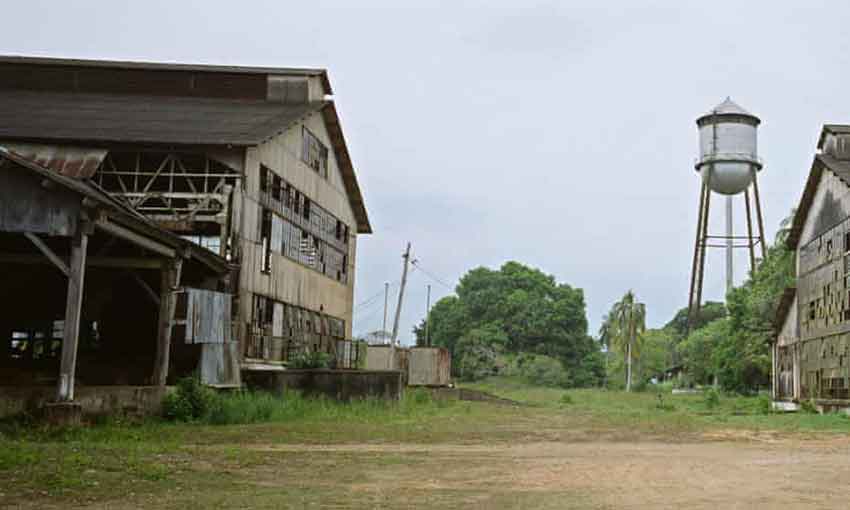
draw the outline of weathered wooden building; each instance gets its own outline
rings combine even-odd
[[[772,345],[774,399],[778,404],[793,407],[803,400],[813,400],[823,408],[850,408],[850,125],[824,125],[806,184],[786,243],[795,253],[797,282],[795,288],[786,290],[779,304],[777,322],[780,326],[776,342]]]
[[[81,297],[80,361],[89,341],[108,363],[88,376],[133,384],[163,384],[181,361],[198,368],[208,384],[239,385],[241,371],[274,369],[301,352],[320,350],[332,354],[342,367],[349,363],[356,237],[372,231],[324,70],[232,67],[0,57],[0,155],[8,162],[0,168],[0,179],[5,179],[0,200],[0,269],[6,277],[0,301],[0,333],[5,339],[3,383],[16,384],[22,380],[15,367],[57,363],[69,337],[62,272],[74,273],[69,265],[91,266]],[[161,364],[165,327],[181,346],[206,345],[190,356],[171,346],[172,364]],[[88,262],[81,265],[75,255],[81,232],[94,232],[88,247]],[[102,214],[121,216],[123,237],[106,229]],[[66,331],[58,342],[49,328],[64,321]],[[22,177],[10,169],[20,165],[39,175]],[[127,358],[126,368],[110,362],[114,356]],[[151,248],[148,236],[167,248]],[[19,194],[8,179],[28,190]],[[93,203],[80,207],[79,195]],[[56,258],[56,268],[41,263]]]

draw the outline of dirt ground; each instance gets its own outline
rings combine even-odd
[[[782,509],[846,509],[850,500],[850,440],[839,437],[828,441],[792,440],[760,435],[716,432],[697,442],[669,443],[654,441],[622,442],[528,442],[485,444],[350,444],[332,445],[282,444],[245,446],[255,456],[253,462],[230,471],[220,463],[208,464],[209,472],[224,470],[234,483],[216,483],[207,488],[181,487],[153,497],[135,497],[75,507],[95,509],[174,508],[468,508],[710,509],[759,508]],[[220,452],[224,445],[215,445],[206,454]]]
[[[427,462],[403,466],[394,465],[369,468],[370,482],[351,485],[353,491],[378,492],[393,487],[402,490],[422,491],[426,501],[402,503],[404,507],[428,507],[428,492],[440,500],[445,493],[468,494],[462,501],[463,505],[483,508],[520,507],[524,501],[535,502],[537,508],[621,508],[650,509],[785,508],[790,509],[847,508],[850,500],[850,443],[843,440],[829,443],[771,441],[668,444],[653,442],[629,443],[535,443],[512,445],[429,445],[333,446],[319,451],[367,455],[398,454],[427,454]],[[291,452],[304,451],[304,447],[290,445],[282,448]]]

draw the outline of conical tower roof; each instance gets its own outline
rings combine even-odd
[[[704,119],[708,119],[717,115],[735,115],[749,117],[755,120],[757,125],[759,121],[758,117],[757,117],[736,103],[727,96],[727,98],[710,111],[699,117],[696,123],[701,124]]]

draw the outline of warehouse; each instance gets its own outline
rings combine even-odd
[[[4,384],[56,382],[58,371],[29,369],[47,359],[58,360],[73,333],[67,316],[64,271],[73,274],[73,264],[86,269],[86,288],[80,291],[79,344],[81,365],[90,346],[102,343],[103,361],[97,369],[77,371],[77,380],[92,384],[164,385],[197,367],[206,384],[238,387],[244,370],[278,370],[305,352],[326,351],[338,367],[351,367],[357,349],[350,349],[356,239],[372,231],[324,70],[138,63],[14,57],[0,57],[0,146],[5,147],[1,179],[24,179],[27,194],[16,194],[6,187],[0,209],[4,243],[0,270],[11,279],[1,305],[16,312],[3,315],[0,328],[7,340],[6,363],[27,359],[27,371],[3,370]],[[88,232],[88,260],[82,264],[76,255],[81,233]],[[57,201],[57,209],[30,208],[48,195]],[[38,210],[42,214],[22,227],[19,211]],[[11,168],[23,167],[40,177],[19,177]],[[175,345],[205,344],[189,354]],[[57,213],[68,223],[60,230],[55,225]],[[119,224],[123,237],[103,226]],[[115,221],[91,215],[115,215]]]
[[[795,214],[787,245],[795,254],[797,282],[795,288],[786,290],[779,304],[777,317],[778,335],[772,348],[774,399],[779,407],[796,408],[802,400],[810,400],[823,409],[850,407],[850,125],[824,125],[801,200]]]

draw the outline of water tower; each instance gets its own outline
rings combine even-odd
[[[698,316],[701,304],[706,250],[710,248],[726,248],[726,293],[733,288],[733,249],[745,247],[749,250],[751,269],[756,268],[755,246],[759,245],[763,259],[765,251],[763,219],[757,181],[757,176],[763,167],[757,155],[757,129],[761,120],[727,98],[724,102],[696,120],[699,132],[700,155],[694,167],[701,177],[701,190],[689,298],[689,327]],[[709,235],[708,229],[711,200],[713,193],[725,196],[725,235]],[[747,229],[746,235],[735,235],[733,229],[733,208],[735,195],[744,195]],[[753,214],[758,228],[757,236],[753,231]],[[754,215],[752,208],[753,202],[755,207]]]

